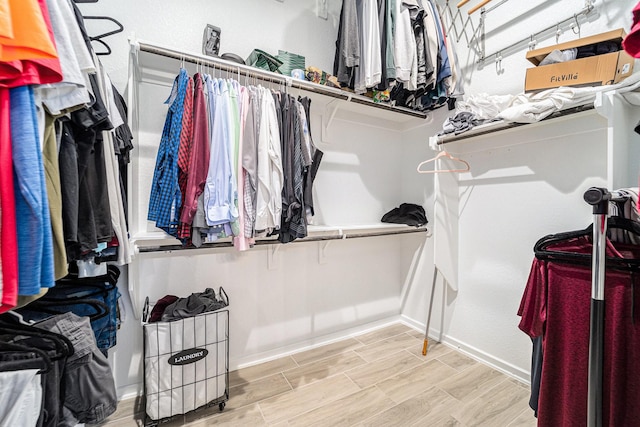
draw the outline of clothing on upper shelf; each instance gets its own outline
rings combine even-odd
[[[67,275],[69,263],[93,259],[107,253],[119,266],[128,263],[131,257],[124,205],[122,169],[126,168],[132,137],[126,123],[126,108],[121,97],[114,88],[92,49],[82,16],[74,3],[68,0],[3,0],[8,7],[1,10],[3,26],[0,36],[0,171],[0,238],[2,245],[0,252],[0,312],[39,298],[60,279]]]
[[[443,131],[439,133],[439,135],[452,134],[456,135],[472,129],[476,126],[493,121],[498,119],[489,120],[491,119],[481,119],[471,112],[461,111],[454,116],[446,119],[443,125]]]
[[[449,98],[464,95],[459,66],[453,44],[447,42],[445,28],[435,4],[430,0],[355,0],[343,3],[339,25],[333,71],[341,85],[352,89],[359,94],[372,90],[390,91],[391,104],[421,110],[433,109],[445,105]]]
[[[256,236],[276,235],[284,243],[306,236],[308,219],[313,213],[312,185],[323,154],[313,144],[309,118],[310,100],[270,90],[260,86],[245,87],[233,80],[218,79],[207,75],[195,74],[193,86],[186,70],[182,69],[175,80],[168,102],[169,107],[158,151],[149,204],[148,218],[167,233],[182,240],[183,244],[196,246],[225,237],[232,237],[234,246],[241,251],[251,247]]]
[[[457,101],[454,117],[463,112],[471,112],[477,120],[500,121],[522,123],[535,123],[544,119],[556,112],[588,105],[594,102],[598,93],[608,91],[614,91],[632,105],[640,105],[636,91],[640,86],[640,73],[635,73],[617,84],[589,87],[559,87],[537,92],[514,95],[491,95],[484,93],[466,96],[465,100]],[[432,147],[437,146],[437,138],[432,137],[429,142]]]

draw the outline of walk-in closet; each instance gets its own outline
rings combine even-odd
[[[639,275],[640,77],[640,4],[635,0],[246,0],[242,1],[0,0],[0,426],[194,426],[217,425],[242,426],[639,426],[640,387],[631,379],[640,371],[640,317],[636,282]]]

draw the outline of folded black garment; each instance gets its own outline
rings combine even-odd
[[[419,205],[407,203],[403,203],[399,207],[395,208],[388,212],[382,217],[381,221],[387,223],[405,224],[418,227],[428,223],[424,208]]]

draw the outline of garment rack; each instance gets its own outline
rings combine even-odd
[[[170,48],[158,46],[138,41],[135,44],[139,52],[145,52],[195,64],[214,67],[217,69],[251,78],[257,78],[264,81],[275,83],[343,100],[403,114],[424,119],[428,118],[428,113],[416,111],[403,107],[397,107],[382,103],[376,103],[368,97],[347,92],[340,89],[330,87],[268,71],[229,61],[219,58],[178,51]]]
[[[314,236],[297,239],[289,243],[300,243],[350,239],[387,236],[419,233],[429,231],[424,227],[417,227],[413,228],[408,228],[404,230],[395,230],[381,231],[366,233],[356,233]],[[184,247],[180,245],[147,246],[138,248],[138,253],[167,252],[177,250],[194,250],[218,248],[229,248],[233,247],[233,243],[229,241],[221,242],[204,243],[200,248],[192,247]],[[282,243],[275,239],[265,239],[255,241],[255,246],[272,245],[281,245]]]
[[[593,207],[594,222],[593,231],[592,283],[590,318],[588,389],[588,410],[587,427],[602,427],[602,397],[604,346],[605,286],[607,222],[609,202],[621,202],[627,200],[627,196],[620,192],[616,191],[609,192],[607,189],[592,187],[584,193],[584,200]]]

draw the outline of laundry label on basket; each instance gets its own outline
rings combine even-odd
[[[208,354],[208,350],[204,349],[192,348],[194,349],[185,350],[176,354],[171,356],[168,360],[169,365],[184,365],[196,362],[205,358]]]

